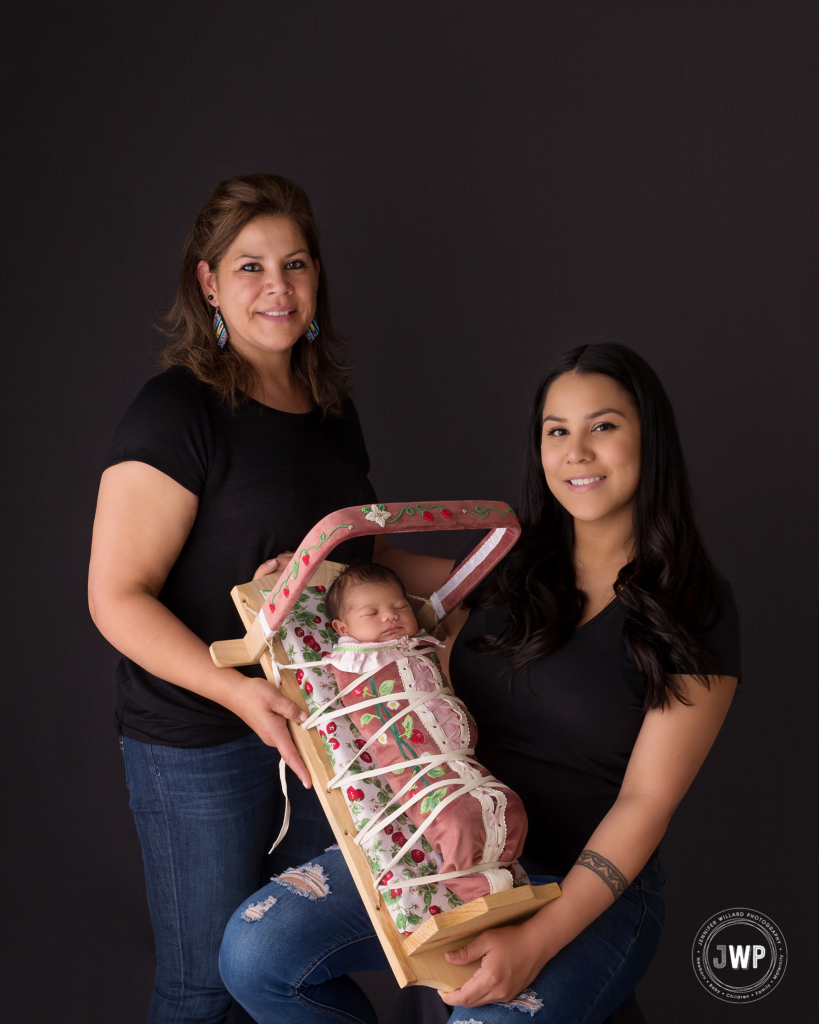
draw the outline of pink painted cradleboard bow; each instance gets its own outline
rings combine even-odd
[[[503,502],[450,501],[446,502],[392,503],[349,507],[332,513],[319,522],[301,542],[289,567],[285,569],[261,609],[259,617],[266,635],[271,636],[277,632],[319,566],[339,543],[349,539],[366,535],[447,530],[488,529],[492,531],[478,543],[469,556],[450,576],[430,600],[440,619],[449,613],[512,548],[520,534],[520,525],[511,507]]]

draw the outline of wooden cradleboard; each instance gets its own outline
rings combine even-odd
[[[379,505],[341,510],[319,523],[304,540],[288,569],[233,588],[231,595],[247,630],[245,638],[214,643],[210,650],[214,661],[220,668],[261,662],[266,678],[276,684],[274,658],[281,666],[289,661],[278,631],[305,587],[329,586],[342,566],[326,560],[326,555],[339,543],[353,536],[382,532],[411,532],[427,529],[469,529],[492,527],[493,531],[429,601],[415,613],[420,625],[432,634],[437,628],[440,614],[447,614],[514,544],[520,529],[509,506],[494,502],[489,508],[472,501],[410,505]],[[484,897],[429,918],[406,937],[400,933],[377,888],[363,849],[355,843],[356,827],[342,789],[327,789],[335,771],[316,729],[304,730],[298,723],[288,722],[292,738],[309,772],[318,796],[399,985],[424,985],[448,992],[461,987],[479,966],[478,962],[462,966],[448,964],[443,953],[459,947],[486,929],[525,920],[561,893],[558,884],[534,887],[525,885]],[[310,711],[293,671],[281,671],[279,690],[304,710]]]

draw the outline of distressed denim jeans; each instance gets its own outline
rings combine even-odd
[[[377,1024],[375,1012],[361,989],[347,976],[348,972],[384,969],[388,965],[343,857],[336,848],[273,881],[240,906],[228,924],[220,956],[220,969],[228,989],[258,1024],[328,1024],[334,1022]],[[664,921],[663,876],[658,857],[653,859],[613,905],[546,965],[530,988],[509,1004],[490,1004],[470,1009],[455,1007],[449,1024],[513,1024],[523,1016],[543,1024],[600,1024],[625,1000],[648,968],[658,946]],[[532,876],[533,885],[562,880],[555,876]]]
[[[287,866],[313,857],[334,841],[317,798],[290,774],[290,790],[293,806],[289,833],[271,857],[266,854],[281,825],[284,802],[279,785],[279,754],[253,734],[228,743],[204,748],[181,748],[153,745],[122,737],[121,742],[132,809],[142,847],[148,900],[156,944],[157,966],[148,1024],[222,1024],[233,1002],[218,973],[218,953],[226,923],[238,903]],[[234,1024],[249,1020],[242,1010],[234,1007]]]

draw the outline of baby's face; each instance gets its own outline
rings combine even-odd
[[[344,618],[333,620],[333,626],[338,634],[351,636],[360,641],[370,643],[389,641],[402,636],[415,634],[419,628],[414,615],[398,584],[385,583],[361,584],[351,589],[346,596]]]

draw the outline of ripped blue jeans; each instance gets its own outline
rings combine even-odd
[[[202,748],[180,748],[148,744],[125,737],[120,737],[130,799],[142,847],[148,899],[156,943],[157,969],[148,1017],[149,1024],[223,1024],[233,1001],[220,979],[217,961],[223,929],[237,903],[277,870],[322,851],[334,838],[316,796],[299,785],[292,785],[293,814],[290,832],[271,856],[266,853],[280,826],[284,803],[279,786],[279,754],[253,734],[224,744]],[[233,1007],[234,1024],[247,1021],[246,1015]]]
[[[334,1022],[377,1024],[375,1010],[347,972],[384,969],[388,964],[340,851],[333,847],[312,862],[271,882],[239,907],[228,924],[220,956],[220,970],[227,988],[259,1024],[328,1024]],[[455,1007],[449,1024],[515,1024],[519,1012],[543,1024],[601,1024],[626,998],[647,970],[658,946],[665,917],[663,890],[664,879],[658,857],[653,859],[614,904],[547,964],[529,988],[511,1003],[486,1005],[470,1009]],[[555,876],[532,876],[533,885],[562,880]]]

